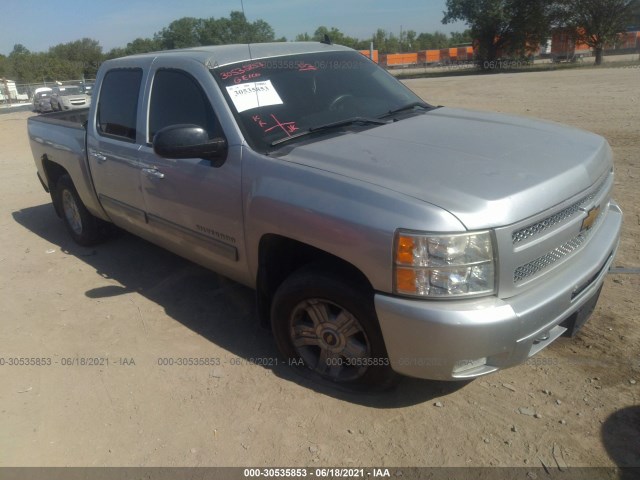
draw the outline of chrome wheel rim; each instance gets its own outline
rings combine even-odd
[[[73,232],[79,235],[82,234],[82,223],[79,210],[77,205],[73,196],[69,191],[65,189],[62,193],[62,201],[64,214],[67,221]]]
[[[355,316],[345,309],[335,303],[320,299],[309,299],[299,303],[293,311],[291,317],[291,337],[295,350],[306,366],[317,373],[334,381],[343,382],[350,382],[363,376],[370,365],[371,347],[369,340],[362,326]]]

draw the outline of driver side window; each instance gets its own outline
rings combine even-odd
[[[148,142],[152,142],[155,135],[159,130],[168,126],[180,124],[191,124],[199,126],[207,131],[209,138],[213,138],[219,134],[216,118],[209,101],[197,81],[185,72],[173,69],[161,69],[156,72],[153,83],[150,104]]]

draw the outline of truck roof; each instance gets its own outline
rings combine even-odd
[[[270,43],[241,44],[208,46],[203,46],[138,54],[126,57],[118,58],[107,62],[135,61],[146,60],[151,60],[155,58],[168,55],[189,58],[201,62],[210,68],[240,62],[297,54],[336,51],[351,51],[352,49],[339,45],[328,44],[319,42],[274,42]]]

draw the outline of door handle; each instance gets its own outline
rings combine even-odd
[[[102,153],[98,151],[92,150],[90,150],[89,155],[94,158],[99,162],[97,163],[104,163],[107,159],[107,157]]]
[[[161,179],[165,178],[165,174],[159,171],[155,168],[143,168],[142,171],[146,176]]]

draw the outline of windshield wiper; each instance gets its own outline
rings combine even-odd
[[[271,143],[272,147],[318,132],[355,124],[373,124],[380,125],[387,124],[390,122],[379,118],[359,117],[352,117],[350,118],[310,128],[293,135],[279,139]]]
[[[417,102],[412,102],[395,109],[390,110],[378,118],[384,118],[395,114],[414,109],[414,108],[419,107],[428,110],[435,108],[425,102],[415,101]]]

